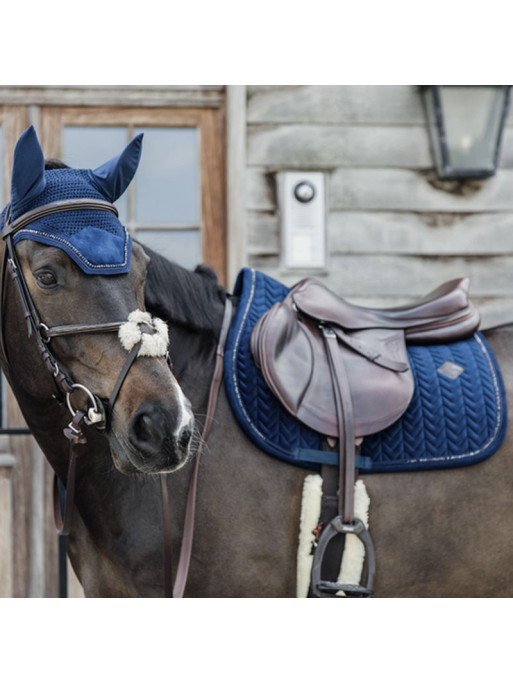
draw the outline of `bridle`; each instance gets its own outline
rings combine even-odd
[[[75,382],[61,367],[50,348],[51,340],[59,336],[79,334],[117,332],[128,322],[120,321],[96,324],[77,324],[50,326],[42,321],[21,269],[14,244],[14,237],[17,232],[35,220],[57,213],[80,209],[106,211],[118,215],[116,207],[109,202],[95,199],[75,199],[55,202],[40,206],[12,220],[8,206],[1,235],[5,243],[0,278],[2,297],[0,301],[0,347],[8,369],[9,361],[5,336],[4,314],[5,280],[9,272],[16,287],[27,325],[28,337],[33,335],[46,368],[53,381],[55,389],[53,396],[61,405],[65,404],[71,413],[72,419],[64,431],[70,445],[66,490],[63,514],[58,489],[58,477],[54,476],[54,517],[58,534],[64,536],[69,534],[74,504],[74,498],[77,452],[75,447],[86,442],[83,426],[93,426],[100,430],[105,430],[110,422],[114,405],[123,384],[142,347],[144,335],[159,335],[161,321],[148,317],[138,323],[141,338],[129,348],[125,347],[128,354],[108,400],[104,401],[92,393],[85,385]],[[182,542],[174,587],[172,583],[171,560],[171,537],[168,494],[165,476],[160,476],[164,518],[165,597],[180,597],[184,594],[191,554],[194,525],[196,492],[201,452],[208,436],[213,421],[219,389],[222,379],[224,345],[231,320],[232,309],[231,298],[227,297],[221,331],[216,353],[216,361],[209,394],[207,414],[189,485]],[[73,407],[71,396],[76,391],[84,392],[88,401],[88,411],[78,410]],[[166,342],[166,353],[153,354],[165,356],[170,365]]]
[[[2,234],[5,245],[2,267],[2,290],[5,294],[5,277],[8,270],[16,287],[27,325],[28,337],[33,336],[46,368],[54,383],[55,391],[53,395],[60,404],[66,404],[73,419],[68,427],[73,431],[78,430],[75,419],[78,412],[72,407],[71,394],[78,390],[83,391],[88,398],[89,408],[82,421],[87,425],[92,425],[101,430],[105,429],[110,421],[114,405],[122,385],[141,347],[141,341],[134,345],[130,351],[108,400],[104,402],[82,384],[74,382],[70,376],[64,371],[51,350],[50,343],[56,337],[78,334],[103,333],[117,332],[126,321],[118,321],[95,324],[77,324],[50,326],[43,322],[31,295],[18,259],[14,243],[14,237],[17,232],[34,221],[53,214],[80,209],[106,211],[118,215],[117,207],[107,201],[93,199],[74,199],[50,203],[36,208],[11,221],[8,207]],[[2,321],[1,349],[9,367],[5,336],[5,327]],[[156,329],[146,323],[141,323],[141,332],[152,335],[156,333]],[[2,320],[4,302],[2,301]]]

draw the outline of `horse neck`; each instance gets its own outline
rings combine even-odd
[[[207,270],[201,268],[193,272],[184,269],[145,248],[151,259],[146,281],[145,296],[146,307],[152,314],[161,318],[168,323],[170,330],[170,351],[174,375],[192,404],[201,412],[207,397],[212,373],[216,348],[222,323],[227,292]]]

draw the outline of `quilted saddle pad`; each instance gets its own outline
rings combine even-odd
[[[409,360],[415,380],[415,392],[408,408],[399,420],[382,432],[365,437],[356,465],[362,473],[392,472],[453,467],[474,464],[492,455],[501,445],[506,433],[507,411],[504,387],[498,364],[484,337],[477,332],[473,337],[451,344],[408,347]],[[243,269],[238,276],[233,295],[239,300],[227,341],[225,352],[224,381],[230,405],[243,430],[255,444],[269,454],[293,464],[315,470],[323,463],[336,464],[338,459],[337,451],[326,450],[325,438],[301,423],[286,411],[268,388],[250,353],[250,337],[254,324],[275,302],[283,300],[288,291],[288,287],[254,269]]]

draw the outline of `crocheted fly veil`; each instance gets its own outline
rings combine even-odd
[[[30,126],[18,140],[14,154],[11,186],[10,221],[43,205],[70,199],[88,199],[101,200],[113,203],[123,194],[136,172],[140,159],[142,143],[142,134],[134,138],[121,154],[94,170],[86,169],[65,169],[45,170],[43,153],[34,128]],[[19,230],[14,237],[14,243],[28,239],[60,248],[68,254],[86,274],[117,274],[129,272],[132,242],[128,233],[115,214],[99,209],[79,208],[38,218]],[[4,227],[7,206],[0,217],[0,228]]]

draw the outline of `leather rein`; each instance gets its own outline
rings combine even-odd
[[[92,324],[70,324],[51,327],[42,322],[28,287],[18,260],[13,239],[16,232],[35,220],[57,213],[82,209],[108,211],[118,216],[117,207],[105,201],[90,199],[76,199],[55,202],[36,208],[11,221],[8,207],[1,236],[5,243],[1,272],[2,297],[0,303],[0,345],[8,369],[10,365],[7,352],[3,319],[6,275],[9,273],[16,287],[27,325],[28,338],[34,337],[45,366],[53,381],[55,390],[53,396],[62,406],[65,402],[73,418],[63,432],[69,442],[69,459],[63,515],[58,492],[58,478],[54,473],[54,519],[58,535],[66,536],[70,533],[74,502],[77,454],[76,445],[87,443],[82,427],[94,425],[101,432],[108,427],[115,402],[131,367],[138,355],[143,340],[137,342],[130,350],[109,398],[105,403],[83,385],[75,382],[60,366],[49,346],[53,338],[65,335],[110,332],[117,332],[126,321]],[[194,527],[196,492],[201,452],[211,428],[222,378],[224,345],[231,320],[232,304],[227,296],[222,328],[216,353],[216,362],[209,395],[207,415],[190,480],[181,549],[174,587],[172,583],[170,508],[165,474],[161,476],[161,487],[164,522],[164,575],[165,597],[183,598],[191,556]],[[88,400],[88,411],[77,410],[72,406],[71,395],[78,390],[84,392]],[[153,334],[157,332],[150,324],[140,322],[139,326],[142,333]]]

